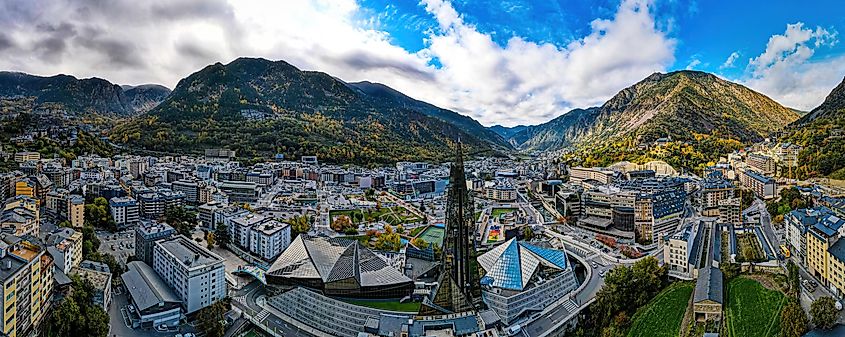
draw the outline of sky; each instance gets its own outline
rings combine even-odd
[[[845,50],[840,33],[845,31],[845,2],[829,0],[807,2],[780,0],[757,1],[607,0],[402,0],[7,0],[0,2],[0,70],[18,71],[39,75],[70,74],[80,78],[99,77],[118,84],[158,83],[173,88],[180,79],[214,62],[228,63],[241,56],[283,60],[305,70],[323,71],[348,82],[367,81],[383,83],[417,99],[473,117],[484,125],[540,124],[574,109],[600,105],[619,91],[654,73],[688,69],[707,71],[757,90],[786,106],[803,110],[812,110],[845,77]]]

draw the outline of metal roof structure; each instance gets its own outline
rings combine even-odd
[[[485,278],[491,286],[512,290],[521,291],[527,287],[531,279],[542,266],[563,271],[569,267],[565,251],[536,246],[523,241],[517,241],[515,237],[506,242],[477,257],[478,263],[486,272]]]
[[[694,292],[694,304],[706,300],[710,300],[722,304],[724,303],[723,288],[723,275],[720,269],[713,267],[706,267],[700,269]]]
[[[128,271],[121,275],[121,277],[133,301],[140,312],[167,302],[179,303],[181,302],[176,296],[172,289],[168,287],[155,271],[145,263],[141,261],[132,261],[126,264]]]
[[[411,280],[401,272],[393,268],[385,261],[369,249],[363,246],[356,240],[340,238],[333,238],[303,235],[299,235],[271,266],[267,274],[278,277],[293,279],[318,279],[324,283],[328,283],[353,278],[357,280],[359,285],[363,287],[387,285],[411,282]]]

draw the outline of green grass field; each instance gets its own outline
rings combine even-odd
[[[512,212],[516,210],[515,208],[493,208],[491,211],[491,218],[497,218],[502,215],[505,214]]]
[[[351,304],[373,308],[378,309],[394,311],[401,312],[413,312],[415,313],[419,311],[420,306],[420,302],[413,302],[401,303],[397,300],[387,301],[354,300],[348,299],[343,301]]]
[[[694,290],[694,284],[689,282],[683,282],[681,283],[674,283],[660,293],[648,304],[642,308],[633,316],[631,328],[628,334],[629,337],[676,337],[679,335],[680,326],[687,308],[689,300]]]
[[[353,223],[357,224],[362,223],[367,223],[382,220],[390,224],[395,225],[407,223],[412,223],[420,221],[421,219],[411,214],[406,216],[401,214],[407,211],[405,208],[398,206],[392,208],[384,207],[377,210],[374,209],[366,210],[357,209],[353,210],[334,210],[330,211],[330,217],[333,221],[337,217],[343,215],[349,216]]]
[[[757,281],[741,277],[730,280],[727,286],[727,304],[725,311],[727,330],[727,337],[763,337],[778,336],[780,327],[780,313],[786,299],[783,293],[765,288]]]

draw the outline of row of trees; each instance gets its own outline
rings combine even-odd
[[[393,230],[392,226],[388,225],[385,225],[382,233],[376,234],[375,248],[379,250],[390,251],[398,251],[401,247],[401,238],[399,234]]]
[[[805,312],[799,303],[801,290],[800,279],[797,266],[791,260],[787,264],[787,302],[784,306],[781,312],[781,333],[783,337],[801,337],[807,330],[809,321]]]
[[[773,220],[775,223],[779,223],[783,222],[783,219],[786,214],[793,210],[810,207],[811,203],[810,199],[802,196],[796,187],[782,189],[779,194],[780,198],[775,201],[774,200],[767,203],[767,211],[774,217]]]
[[[81,279],[75,275],[71,275],[73,290],[70,295],[63,300],[53,311],[49,319],[46,323],[43,335],[49,337],[83,336],[100,337],[107,337],[109,329],[109,318],[107,313],[99,306],[93,303],[94,288],[90,281]]]
[[[96,235],[96,228],[108,229],[104,227],[114,226],[114,222],[108,209],[108,204],[104,198],[98,197],[90,204],[85,204],[85,220],[82,230],[82,250],[83,260],[89,260],[104,263],[109,267],[114,279],[119,279],[120,275],[124,272],[124,268],[113,255],[101,253],[99,250],[101,243],[99,239]],[[69,227],[70,223],[64,220],[59,226]],[[106,212],[104,216],[102,212]]]
[[[584,323],[578,326],[574,332],[574,336],[604,336],[608,337],[625,336],[630,326],[630,319],[638,309],[646,304],[669,284],[667,269],[659,264],[654,257],[650,256],[636,262],[633,266],[618,266],[608,272],[605,276],[605,284],[596,296],[596,300],[589,308],[588,316]]]
[[[832,328],[836,325],[838,313],[835,300],[827,296],[818,298],[810,305],[810,316],[812,320],[808,319],[807,314],[800,305],[801,286],[798,268],[791,260],[787,264],[787,302],[784,306],[781,312],[781,336],[786,337],[799,337],[804,335],[807,331],[810,323],[819,329],[828,330]]]
[[[84,205],[84,213],[85,223],[93,227],[107,230],[113,232],[117,230],[116,225],[111,215],[109,203],[104,197],[97,197]]]
[[[204,336],[211,337],[220,337],[224,336],[226,330],[225,321],[225,314],[230,310],[230,300],[228,297],[200,310],[197,314],[196,325],[198,329]]]

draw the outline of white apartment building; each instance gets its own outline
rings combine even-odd
[[[266,260],[270,261],[276,257],[289,246],[291,241],[290,226],[259,214],[236,212],[232,217],[228,217],[223,221],[227,225],[233,243]]]
[[[214,303],[227,295],[227,286],[225,278],[224,260],[218,255],[201,246],[192,240],[182,235],[155,242],[153,253],[153,268],[181,301],[186,314],[190,314]]]
[[[579,183],[588,180],[595,180],[602,184],[611,184],[615,179],[616,172],[605,168],[597,167],[593,168],[577,167],[573,167],[569,169],[570,177],[570,181],[574,183]]]
[[[291,239],[291,229],[289,225],[275,220],[269,219],[269,220],[257,225],[250,229],[250,243],[249,248],[251,252],[256,254],[264,260],[271,261],[274,259],[290,245]]]
[[[666,243],[664,250],[664,260],[669,269],[670,276],[689,279],[694,277],[695,265],[694,256],[695,244],[701,231],[703,230],[703,226],[696,224],[692,224],[685,227],[679,232],[671,236]]]
[[[247,213],[231,218],[227,224],[232,242],[243,248],[250,248],[250,232],[253,227],[266,221],[268,219],[262,215],[251,213]]]
[[[138,223],[140,219],[139,206],[135,199],[128,197],[120,197],[118,198],[112,198],[109,202],[111,213],[117,227],[120,229],[126,228],[134,225]]]

